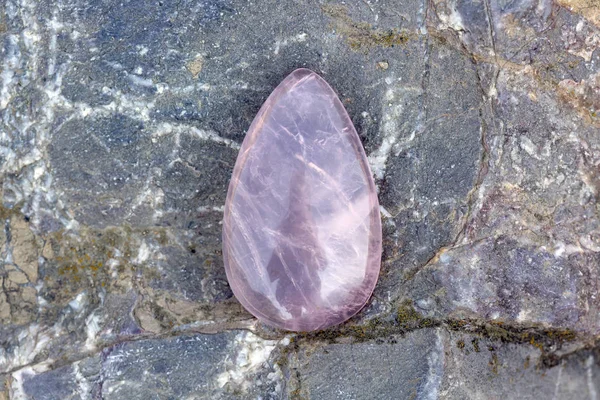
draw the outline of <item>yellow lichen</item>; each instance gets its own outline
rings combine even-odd
[[[600,2],[597,0],[557,0],[558,4],[572,11],[581,15],[588,20],[600,28]]]
[[[355,21],[349,16],[347,7],[340,5],[336,5],[328,4],[321,7],[322,11],[332,19],[332,28],[338,33],[345,37],[350,47],[355,51],[362,50],[368,50],[374,47],[392,47],[398,45],[403,45],[407,43],[413,35],[407,31],[396,29],[388,29],[386,30],[373,28],[369,23]]]

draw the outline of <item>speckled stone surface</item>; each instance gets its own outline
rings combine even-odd
[[[600,15],[597,4],[590,0],[522,1],[365,0],[360,2],[203,0],[163,1],[6,0],[0,3],[0,219],[0,399],[114,399],[182,397],[220,399],[321,399],[398,398],[399,393],[423,399],[510,398],[518,390],[520,398],[597,399],[599,392],[600,174],[599,97]],[[382,265],[377,286],[362,312],[340,326],[315,333],[291,334],[262,325],[235,300],[226,279],[221,248],[222,219],[229,180],[246,131],[269,94],[290,73],[301,66],[316,71],[334,87],[358,132],[377,186],[382,220]]]
[[[319,75],[307,69],[297,69],[283,80],[269,97],[253,121],[241,147],[232,176],[225,205],[223,223],[223,260],[229,283],[236,297],[247,310],[269,325],[293,331],[312,331],[327,328],[347,320],[359,311],[369,299],[379,275],[381,259],[381,220],[376,189],[364,150],[351,120],[335,92]]]

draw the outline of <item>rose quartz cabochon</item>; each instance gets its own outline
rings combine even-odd
[[[318,74],[306,69],[298,69],[285,78],[269,97],[255,118],[244,140],[235,165],[225,205],[223,228],[223,254],[227,277],[234,294],[247,310],[268,325],[292,331],[309,331],[321,329],[344,322],[359,311],[369,299],[377,280],[380,268],[382,239],[379,208],[376,190],[362,145],[348,114],[332,88]]]

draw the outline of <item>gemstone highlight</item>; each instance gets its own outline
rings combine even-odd
[[[228,190],[223,223],[223,256],[228,281],[236,297],[247,310],[268,325],[292,331],[309,331],[327,328],[345,321],[358,312],[368,300],[375,286],[380,269],[382,232],[377,194],[365,153],[353,124],[339,99],[327,82],[314,72],[306,69],[298,69],[287,76],[268,98],[253,121],[240,149]]]

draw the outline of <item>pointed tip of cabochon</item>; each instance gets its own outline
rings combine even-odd
[[[305,76],[314,75],[320,77],[320,75],[316,72],[310,69],[301,67],[303,68],[294,69],[289,75],[294,76],[300,78]]]
[[[295,69],[292,73],[296,73],[311,74],[311,73],[316,74],[316,72],[308,68],[302,67],[300,68]]]

